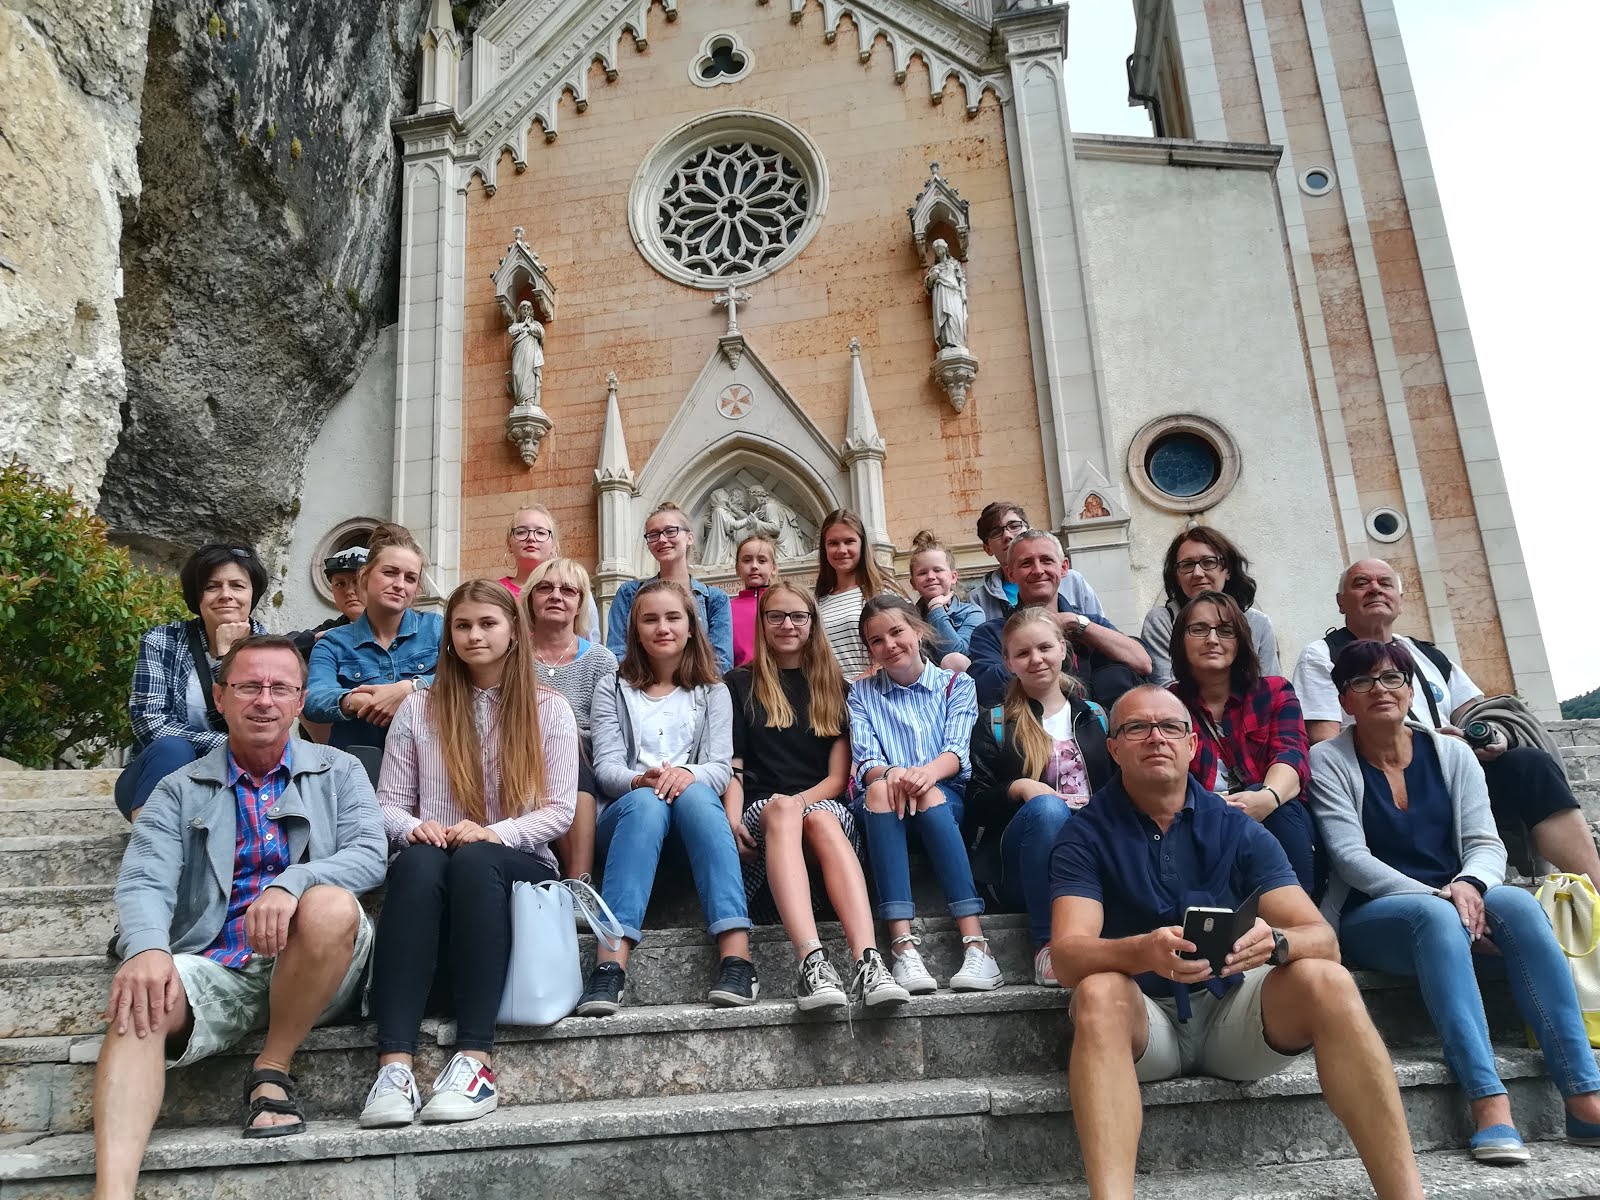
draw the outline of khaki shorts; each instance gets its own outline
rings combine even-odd
[[[181,1056],[167,1059],[167,1068],[185,1066],[231,1049],[250,1034],[267,1029],[271,980],[277,962],[273,959],[254,956],[241,968],[230,968],[199,954],[177,954],[174,959],[192,1016],[193,1027]],[[325,1025],[347,1009],[361,985],[374,938],[373,922],[361,909],[351,962],[330,1004],[314,1024]]]
[[[1286,1055],[1271,1047],[1266,1040],[1261,1012],[1262,986],[1273,967],[1263,966],[1245,972],[1243,982],[1219,998],[1208,990],[1198,990],[1190,995],[1191,1017],[1186,1023],[1177,1020],[1175,999],[1156,1000],[1142,993],[1149,1027],[1147,1046],[1135,1065],[1140,1083],[1162,1081],[1183,1075],[1198,1074],[1242,1082],[1264,1079],[1292,1065],[1305,1051]]]

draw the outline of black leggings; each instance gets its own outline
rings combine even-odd
[[[1579,807],[1559,763],[1550,755],[1538,747],[1522,746],[1509,749],[1498,758],[1482,765],[1493,814],[1499,824],[1513,826],[1520,824],[1530,828],[1561,811]]]
[[[372,1006],[378,1029],[377,1052],[415,1054],[420,1023],[425,1013],[452,1006],[457,1020],[457,1049],[488,1052],[494,1048],[494,1027],[502,995],[511,948],[510,892],[515,881],[540,882],[558,878],[556,872],[526,853],[495,842],[474,842],[451,852],[426,844],[410,844],[390,865],[381,917],[376,932],[372,981]]]

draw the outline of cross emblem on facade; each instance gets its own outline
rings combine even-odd
[[[727,308],[728,321],[726,335],[735,335],[739,333],[737,316],[738,306],[749,302],[752,296],[748,293],[740,290],[731,283],[724,291],[715,295],[713,299],[714,305]]]
[[[732,384],[723,389],[718,399],[717,406],[720,413],[729,420],[738,420],[748,413],[753,406],[754,398],[748,387],[738,384]]]

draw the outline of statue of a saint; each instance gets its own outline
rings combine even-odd
[[[813,550],[794,510],[757,485],[749,489],[749,514],[757,530],[774,540],[779,560],[805,557]]]
[[[727,489],[717,488],[711,492],[704,540],[701,544],[699,563],[704,566],[714,566],[732,563],[735,558],[737,544],[751,529],[753,522],[749,514],[736,502]]]
[[[944,239],[936,239],[933,244],[935,258],[925,277],[925,288],[932,296],[934,341],[940,349],[965,349],[968,317],[968,296],[967,285],[961,264],[950,255],[948,244]]]
[[[518,305],[518,319],[507,328],[512,346],[509,388],[516,404],[541,407],[544,327],[534,316],[533,304],[525,299]]]

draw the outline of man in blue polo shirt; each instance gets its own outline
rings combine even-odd
[[[1075,1031],[1068,1084],[1091,1197],[1131,1197],[1143,1113],[1138,1085],[1193,1072],[1246,1082],[1272,1075],[1313,1049],[1324,1094],[1357,1148],[1380,1200],[1423,1195],[1391,1061],[1349,973],[1339,965],[1336,936],[1301,887],[1275,839],[1259,823],[1194,782],[1188,768],[1197,744],[1183,704],[1167,690],[1145,684],[1126,693],[1111,712],[1108,746],[1122,773],[1063,825],[1051,858],[1053,962],[1058,980],[1073,991],[1071,1014]],[[1234,945],[1219,978],[1207,962],[1178,957],[1196,948],[1182,938],[1183,911],[1192,906],[1233,909],[1258,890],[1258,919]]]

